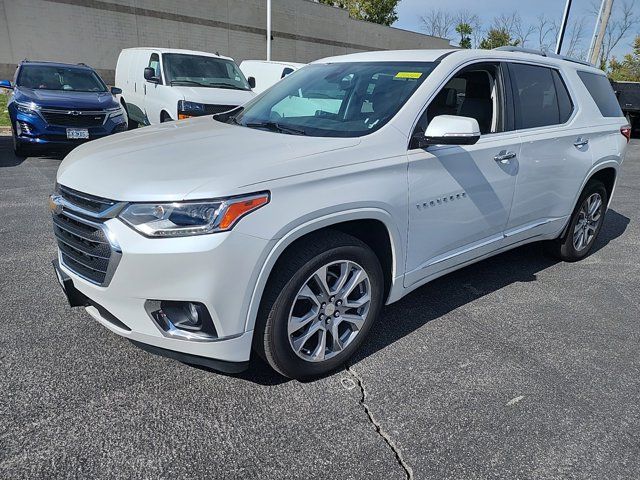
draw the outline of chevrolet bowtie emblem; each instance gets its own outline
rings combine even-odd
[[[63,199],[60,195],[54,194],[49,196],[49,207],[50,209],[53,214],[58,215],[62,213],[63,209]]]

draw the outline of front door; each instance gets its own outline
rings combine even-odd
[[[456,115],[476,118],[482,134],[480,140],[473,146],[434,146],[423,149],[410,149],[408,153],[409,210],[409,229],[405,283],[407,287],[485,254],[501,246],[504,232],[509,216],[515,187],[520,141],[519,136],[510,128],[511,118],[507,114],[503,70],[499,63],[480,63],[466,67],[455,74],[434,98],[417,124],[416,132],[424,132],[429,121],[437,115]]]

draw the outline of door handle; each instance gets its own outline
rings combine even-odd
[[[589,139],[581,137],[578,137],[574,143],[573,144],[576,148],[580,148],[585,146],[588,145],[589,141]]]
[[[494,157],[495,162],[499,162],[505,164],[510,162],[508,161],[516,157],[516,153],[508,151],[501,151],[499,154]]]

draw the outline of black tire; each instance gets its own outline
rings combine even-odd
[[[29,156],[30,152],[29,148],[17,140],[17,136],[15,131],[12,127],[13,150],[16,157],[25,158]]]
[[[571,262],[578,261],[586,257],[590,253],[603,225],[608,203],[608,196],[607,191],[603,183],[596,180],[592,180],[587,184],[582,193],[573,212],[566,233],[549,245],[549,251],[558,258],[564,261]],[[599,194],[602,202],[601,211],[593,235],[584,247],[578,250],[574,243],[574,235],[576,232],[576,226],[582,217],[581,212],[584,202],[594,194]]]
[[[275,370],[284,376],[297,379],[306,379],[321,376],[339,367],[358,349],[381,310],[383,302],[384,288],[383,272],[375,253],[364,243],[356,238],[338,231],[323,231],[304,239],[286,251],[278,262],[265,289],[254,334],[254,347],[258,354]],[[370,303],[364,324],[345,347],[330,358],[315,362],[304,359],[297,355],[290,343],[288,328],[289,315],[292,310],[299,291],[319,268],[342,260],[354,262],[363,269],[369,279],[370,293]]]
[[[127,118],[127,130],[130,130],[137,129],[139,126],[138,122],[137,122],[130,117],[129,111],[126,102],[122,99],[121,104],[125,111]]]

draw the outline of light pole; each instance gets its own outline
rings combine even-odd
[[[560,54],[564,37],[566,31],[567,23],[570,11],[572,0],[567,0],[566,3],[562,21],[557,40],[556,49],[555,53],[559,55]]]
[[[267,53],[266,57],[267,61],[271,61],[271,0],[267,0]]]

